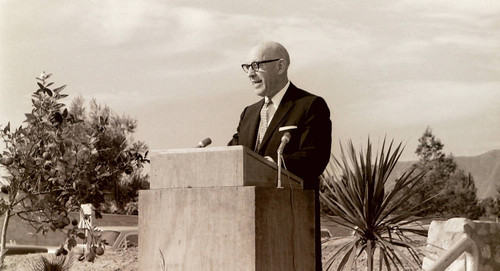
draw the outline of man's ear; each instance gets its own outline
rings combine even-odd
[[[286,71],[287,67],[287,65],[284,59],[280,59],[278,62],[278,74],[282,74]]]

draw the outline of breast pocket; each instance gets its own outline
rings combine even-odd
[[[281,137],[283,137],[287,132],[290,133],[290,137],[289,141],[285,147],[284,152],[285,153],[290,154],[295,152],[299,149],[301,132],[300,133],[300,128],[296,126],[283,126],[285,127],[281,127],[282,131],[280,131]]]

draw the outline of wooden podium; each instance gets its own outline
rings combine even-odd
[[[242,146],[232,146],[201,149],[183,149],[166,151],[151,159],[151,189],[140,191],[139,204],[139,270],[161,270],[163,260],[166,270],[252,270],[257,271],[272,270],[315,270],[314,233],[314,191],[302,190],[302,181],[296,176],[283,170],[281,179],[284,189],[276,189],[277,173],[276,165]]]

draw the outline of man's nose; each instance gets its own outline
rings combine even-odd
[[[251,67],[250,66],[248,70],[247,74],[248,72],[248,77],[252,78],[253,77],[256,75],[255,70]]]

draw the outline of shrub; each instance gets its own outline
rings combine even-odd
[[[329,216],[330,219],[353,232],[348,242],[338,248],[326,262],[325,269],[332,270],[334,262],[339,261],[337,270],[352,270],[364,252],[366,256],[368,270],[374,270],[374,257],[378,251],[380,271],[384,265],[388,270],[410,267],[412,271],[420,267],[420,256],[417,250],[412,245],[408,233],[426,236],[427,231],[411,225],[418,219],[413,216],[420,211],[415,208],[408,210],[402,210],[412,192],[417,191],[420,187],[424,173],[414,174],[413,170],[405,173],[397,179],[392,189],[389,190],[387,181],[403,150],[400,143],[392,152],[393,142],[390,143],[386,154],[385,139],[380,154],[373,162],[371,144],[369,139],[366,152],[360,151],[358,155],[351,141],[346,152],[341,145],[341,152],[340,161],[334,158],[334,164],[324,177],[325,192],[320,193],[321,198],[326,206],[335,216]],[[327,238],[322,245],[327,246],[335,240],[334,238]],[[400,249],[408,251],[410,257],[405,255]],[[410,193],[400,193],[404,190]]]

